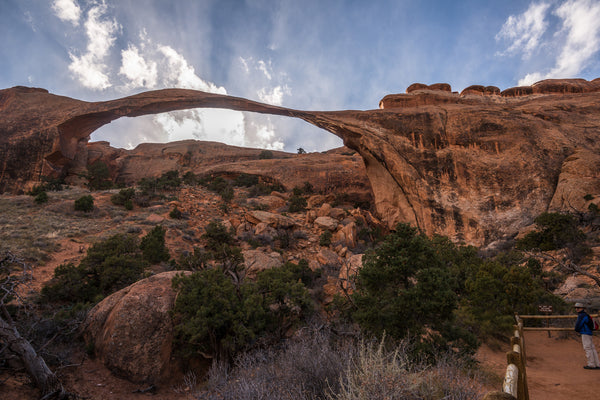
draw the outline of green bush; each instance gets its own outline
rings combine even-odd
[[[451,277],[441,258],[430,241],[425,235],[417,233],[416,229],[404,224],[399,224],[394,232],[386,237],[384,241],[374,250],[366,253],[363,259],[363,267],[359,270],[356,289],[352,296],[355,307],[352,316],[366,332],[382,337],[384,333],[398,340],[410,335],[423,350],[431,351],[432,348],[457,348],[467,352],[473,351],[476,346],[475,338],[465,330],[461,330],[455,323],[454,312],[458,307],[458,297],[453,289]]]
[[[182,178],[183,182],[184,183],[191,186],[195,186],[198,182],[197,177],[193,172],[189,171],[185,173]]]
[[[238,289],[233,283],[220,269],[206,269],[187,276],[180,275],[173,279],[173,287],[178,293],[173,311],[175,324],[174,329],[174,339],[177,347],[183,356],[193,356],[198,352],[223,358],[228,358],[246,347],[255,340],[258,335],[265,331],[267,323],[267,313],[260,295],[256,291],[253,286],[248,284]]]
[[[143,272],[148,265],[142,258],[137,238],[131,235],[117,234],[90,247],[78,267],[71,263],[61,265],[55,269],[53,279],[42,288],[42,295],[46,300],[74,303],[93,303],[112,293],[129,285],[142,278]]]
[[[210,250],[216,250],[220,248],[222,244],[230,245],[234,244],[234,238],[231,231],[230,231],[219,221],[213,219],[205,228],[205,233],[201,236],[206,242],[206,248]]]
[[[46,192],[45,191],[41,191],[36,195],[34,199],[35,203],[40,204],[46,203],[48,200],[48,196]]]
[[[259,155],[259,159],[273,159],[274,157],[273,152],[269,150],[263,150]]]
[[[328,230],[325,230],[320,236],[319,241],[319,245],[322,246],[327,247],[331,244],[332,236],[332,232]]]
[[[107,164],[100,160],[88,165],[87,170],[88,187],[92,190],[103,190],[111,188],[114,185],[110,179],[110,172]]]
[[[548,251],[566,248],[569,250],[571,259],[575,262],[579,262],[582,258],[591,253],[591,249],[584,243],[585,239],[585,234],[578,227],[578,220],[573,215],[557,213],[542,213],[534,220],[539,229],[529,233],[522,238],[516,241],[516,248],[520,250],[531,250]]]
[[[178,208],[176,205],[171,211],[169,214],[169,217],[173,219],[181,219],[182,217],[182,213]]]
[[[290,197],[290,201],[288,209],[289,212],[300,212],[305,210],[307,205],[307,202],[305,198],[301,196],[295,194]]]
[[[124,188],[126,189],[121,189],[118,194],[114,194],[111,198],[111,202],[116,205],[122,205],[126,207],[127,209],[127,203],[128,201],[132,204],[131,200],[135,197],[135,189],[133,188]]]
[[[168,261],[170,257],[169,252],[165,245],[165,230],[161,225],[157,225],[145,236],[141,239],[140,248],[142,250],[143,258],[152,264],[156,264],[162,261]]]
[[[60,191],[63,189],[64,181],[62,178],[51,178],[44,176],[42,178],[42,183],[33,187],[28,193],[28,194],[32,196],[36,196],[42,192],[55,191]]]
[[[241,187],[250,187],[258,184],[259,182],[259,177],[255,175],[245,174],[247,173],[243,173],[239,175],[238,175],[234,181],[234,186]]]
[[[74,209],[77,211],[90,212],[93,210],[94,206],[94,200],[92,196],[91,195],[87,195],[81,197],[74,202]]]
[[[257,274],[256,283],[235,279],[223,268],[208,268],[187,276],[179,275],[173,279],[173,287],[178,293],[173,312],[175,324],[175,342],[184,355],[190,356],[199,352],[228,359],[238,352],[251,346],[259,337],[274,336],[278,339],[292,326],[303,320],[310,312],[313,306],[308,291],[302,282],[297,265],[288,265],[278,268],[262,271]]]
[[[204,269],[208,266],[208,262],[211,258],[209,253],[206,252],[202,249],[195,246],[192,253],[185,253],[181,255],[176,266],[178,270],[193,271],[198,271]]]

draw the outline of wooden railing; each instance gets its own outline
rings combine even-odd
[[[553,327],[549,326],[543,327],[523,327],[523,321],[527,319],[538,320],[569,319],[576,319],[578,315],[521,315],[515,314],[516,323],[514,333],[511,339],[511,351],[507,352],[507,367],[501,393],[497,391],[489,392],[484,398],[484,400],[506,400],[512,398],[518,400],[529,400],[526,371],[526,359],[525,346],[523,334],[524,331],[548,331],[550,335],[550,331],[573,331],[574,327]],[[590,314],[594,318],[598,318],[600,314]]]
[[[515,315],[516,324],[514,327],[514,332],[511,341],[511,351],[507,352],[507,366],[501,393],[497,391],[489,392],[484,398],[484,400],[506,400],[510,399],[523,400],[529,400],[529,395],[527,383],[526,368],[526,359],[525,344],[523,334],[523,320],[517,315]]]

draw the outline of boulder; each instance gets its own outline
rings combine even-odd
[[[283,264],[283,259],[281,253],[274,252],[266,253],[260,250],[246,250],[242,252],[244,258],[244,262],[250,276],[254,276],[257,272],[262,271],[268,269],[279,267]]]
[[[294,220],[288,217],[281,215],[264,211],[259,211],[257,210],[246,213],[245,217],[247,221],[251,223],[256,225],[262,223],[274,228],[282,228],[287,229],[295,226],[296,224]]]
[[[324,216],[323,216],[316,218],[314,221],[315,226],[316,226],[321,229],[326,230],[333,232],[336,230],[339,224],[338,221],[330,217]]]
[[[96,356],[116,375],[134,382],[152,384],[168,380],[177,370],[178,366],[171,359],[173,335],[173,326],[170,312],[174,305],[176,295],[171,286],[171,280],[179,272],[169,271],[146,278],[107,297],[90,310],[83,325],[83,333],[86,343],[93,346]]]

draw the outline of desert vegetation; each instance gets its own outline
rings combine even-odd
[[[29,196],[0,201],[6,212],[0,219],[9,229],[3,234],[14,247],[21,230],[10,221],[31,214],[40,221],[35,229],[57,232],[49,240],[47,255],[56,250],[58,237],[95,238],[80,261],[60,264],[37,298],[29,299],[31,313],[22,314],[23,307],[6,307],[15,326],[28,333],[34,347],[53,350],[44,354],[51,366],[61,365],[71,356],[58,348],[67,342],[93,354],[93,347],[77,340],[78,327],[91,307],[112,293],[154,273],[171,270],[190,271],[173,279],[172,287],[178,294],[172,314],[176,355],[192,364],[194,358],[208,357],[214,361],[208,372],[190,370],[187,376],[195,399],[235,398],[328,399],[387,398],[480,398],[487,380],[471,357],[481,342],[506,338],[510,331],[514,312],[531,313],[540,302],[553,305],[558,312],[567,310],[564,302],[552,293],[561,279],[560,273],[544,270],[542,254],[566,250],[570,261],[580,262],[589,256],[589,236],[581,229],[590,216],[543,214],[536,221],[537,229],[517,241],[515,249],[493,255],[481,253],[477,248],[454,243],[442,236],[429,237],[410,226],[401,223],[389,232],[360,218],[355,218],[357,243],[345,251],[364,253],[361,268],[338,287],[334,300],[325,302],[324,283],[339,278],[340,265],[330,261],[319,264],[306,251],[310,245],[331,252],[341,250],[340,239],[332,231],[305,225],[307,201],[315,192],[309,182],[286,193],[280,186],[252,175],[198,177],[192,173],[168,172],[157,178],[143,180],[135,187],[93,192],[36,190],[49,196],[44,203]],[[295,221],[296,226],[267,228],[261,233],[237,229],[226,219],[257,208],[249,199],[280,190],[278,212]],[[177,200],[187,190],[210,199],[211,209],[200,232],[194,230],[198,211]],[[260,270],[249,269],[244,256],[250,249],[282,255],[279,265]],[[27,328],[42,319],[51,330],[59,347],[46,346],[43,336]],[[352,215],[351,200],[336,196],[340,219]],[[48,256],[23,257],[24,262],[40,262]],[[75,212],[73,205],[82,198],[87,206]],[[162,224],[148,221],[158,213],[164,215]],[[36,247],[33,238],[20,242],[25,246]],[[114,220],[124,224],[116,233]],[[6,347],[0,357],[9,357]]]

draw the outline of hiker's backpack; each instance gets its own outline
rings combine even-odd
[[[591,330],[598,330],[600,327],[600,326],[597,319],[588,314],[589,321],[588,325]]]

